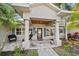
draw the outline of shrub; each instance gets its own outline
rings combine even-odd
[[[16,46],[14,53],[15,56],[21,56],[22,52],[21,53],[21,48],[17,47]]]
[[[69,48],[69,43],[67,42],[64,43],[64,48]]]

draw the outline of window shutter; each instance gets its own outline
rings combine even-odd
[[[46,36],[46,28],[44,28],[44,36]]]

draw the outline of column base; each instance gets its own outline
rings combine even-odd
[[[23,42],[22,46],[24,50],[31,48],[30,47],[30,42],[29,41],[27,42]]]
[[[57,40],[56,43],[57,48],[58,46],[62,46],[62,41],[61,40]]]

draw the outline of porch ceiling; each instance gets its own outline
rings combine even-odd
[[[31,20],[32,24],[43,24],[47,25],[48,24],[53,23],[55,22],[47,19],[42,19],[32,18]]]
[[[35,24],[48,24],[52,21],[47,21],[39,20],[32,20],[32,23]]]

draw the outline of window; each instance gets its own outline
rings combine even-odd
[[[60,33],[63,33],[63,29],[60,29]]]
[[[34,36],[36,32],[36,28],[34,26],[32,29],[32,33]]]
[[[16,30],[16,34],[19,35],[21,35],[21,28],[17,28]]]
[[[25,34],[25,27],[24,29],[23,27],[21,32],[24,34]]]
[[[50,34],[50,33],[49,29],[44,28],[44,36],[49,36]]]
[[[53,36],[53,29],[50,29],[50,35]]]
[[[44,36],[46,36],[46,28],[44,28]]]
[[[35,32],[37,32],[35,27],[33,27],[29,29],[29,33],[30,33],[34,35],[37,33]]]
[[[64,27],[60,27],[59,30],[60,33],[64,33]]]
[[[49,29],[46,30],[46,35],[49,36],[50,34]]]
[[[30,27],[29,31],[30,35],[32,33],[32,29]]]

